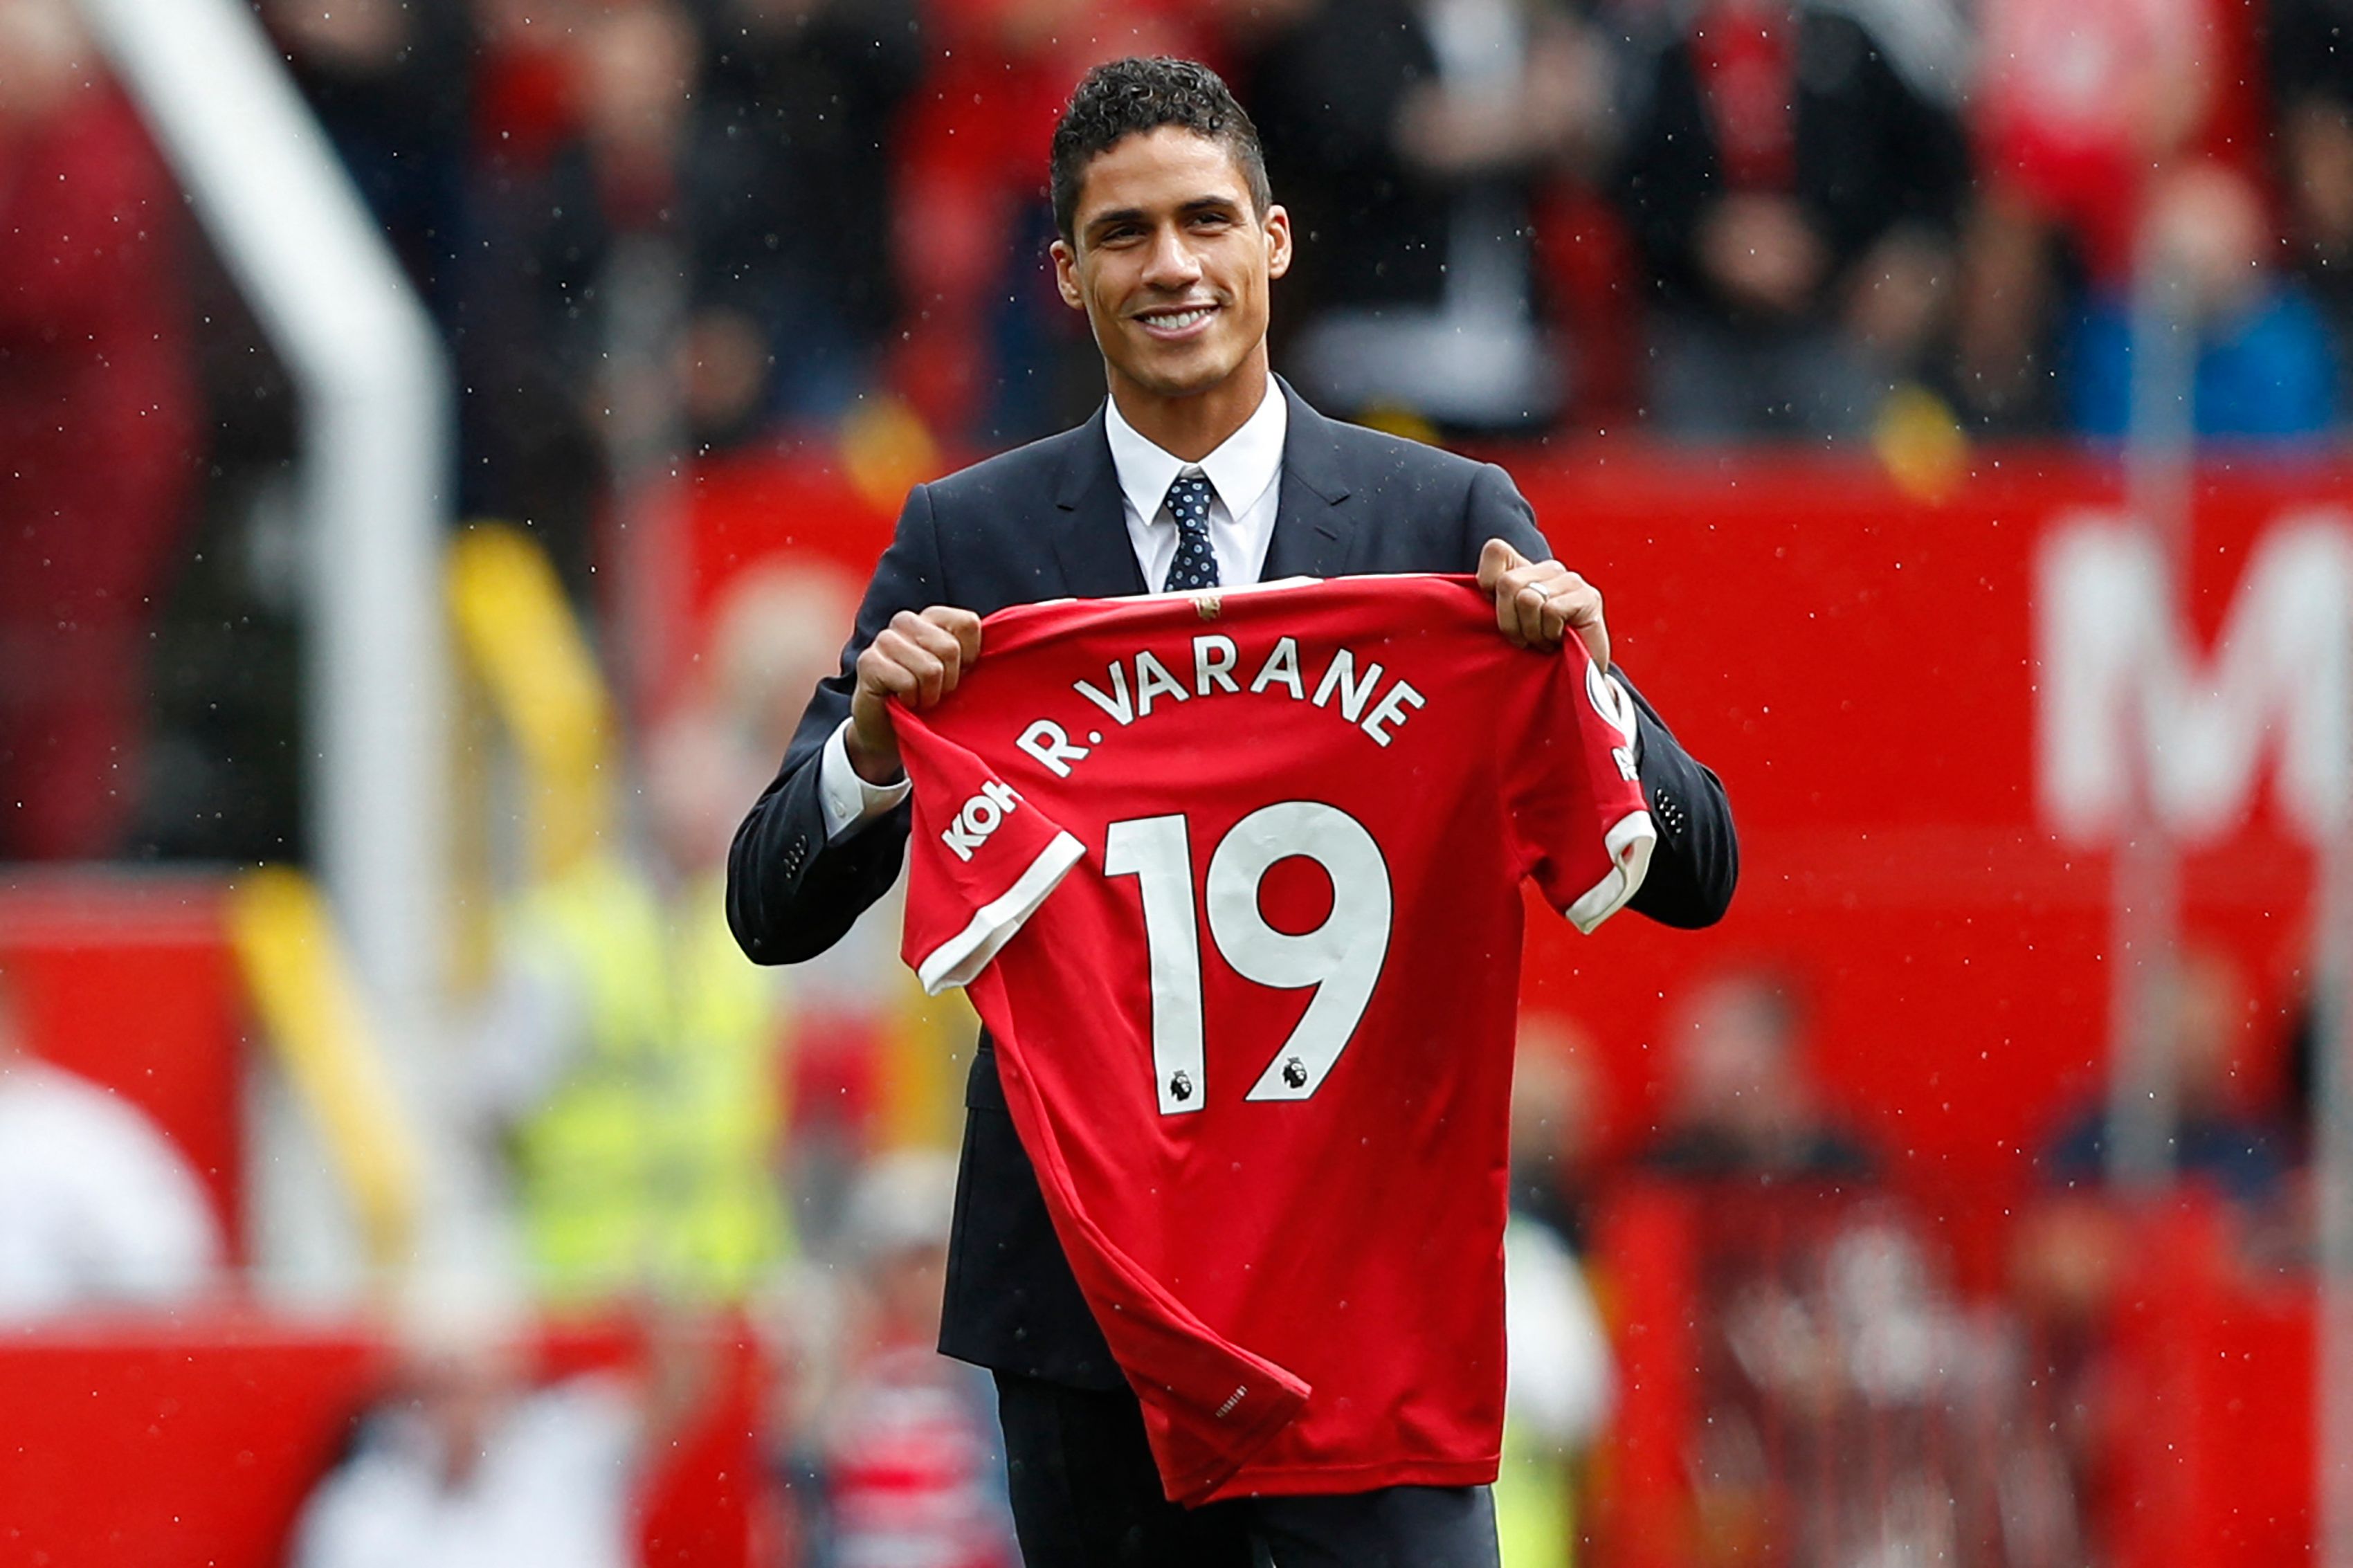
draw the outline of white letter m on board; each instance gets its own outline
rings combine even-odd
[[[2066,837],[2095,842],[2114,837],[2126,816],[2139,774],[2160,822],[2185,839],[2215,839],[2240,826],[2252,808],[2263,762],[2276,756],[2275,801],[2288,825],[2309,837],[2327,832],[2346,806],[2353,738],[2353,521],[2334,510],[2291,517],[2263,533],[2249,555],[2211,655],[2201,660],[2196,637],[2167,598],[2165,574],[2154,538],[2109,516],[2079,516],[2057,521],[2040,549],[2036,586],[2041,804],[2047,822]]]

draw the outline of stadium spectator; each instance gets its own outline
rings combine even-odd
[[[2063,351],[2085,294],[2122,298],[2138,267],[2143,218],[2152,195],[2185,158],[2217,157],[2242,165],[2259,131],[2252,103],[2253,62],[2235,61],[2253,8],[2202,0],[1989,0],[1978,18],[1984,40],[1971,108],[1979,192],[1968,224],[1958,321],[1957,391],[1974,419],[1995,429],[2042,429],[2066,421]]]
[[[816,1407],[805,1436],[818,1502],[807,1521],[808,1568],[1015,1568],[1018,1562],[991,1416],[992,1389],[985,1373],[943,1358],[936,1351],[955,1184],[955,1161],[944,1154],[910,1151],[880,1158],[862,1174],[849,1202],[842,1239],[856,1265],[848,1331],[830,1390]]]
[[[1963,32],[1947,5],[1832,5],[1817,0],[1706,0],[1655,40],[1637,72],[1621,171],[1621,199],[1650,275],[1651,420],[1677,438],[1720,438],[1765,435],[1846,436],[1865,430],[1894,384],[1922,373],[1946,310],[1957,217],[1969,174],[1957,109]]]
[[[1340,413],[1401,412],[1456,431],[1522,429],[1547,425],[1563,404],[1564,366],[1536,310],[1532,205],[1540,184],[1568,168],[1595,166],[1609,129],[1607,55],[1567,5],[1504,0],[1357,0],[1319,5],[1259,64],[1255,88],[1271,178],[1291,196],[1301,232],[1300,269],[1286,288],[1305,308],[1284,359],[1304,392]]]
[[[307,0],[262,0],[260,14],[355,187],[437,317],[450,326],[459,279],[453,263],[463,251],[469,227],[475,37],[468,0],[339,0],[324,6]]]
[[[644,763],[652,840],[642,850],[595,847],[526,892],[508,918],[498,976],[478,1018],[472,1089],[477,1115],[512,1151],[523,1230],[539,1287],[552,1302],[576,1309],[645,1291],[662,1300],[736,1302],[789,1252],[792,1232],[776,1173],[781,1142],[780,993],[773,975],[745,962],[726,929],[720,878],[743,776],[738,759],[708,727],[681,721],[654,737]]]
[[[682,454],[691,441],[682,374],[695,214],[691,193],[692,107],[702,68],[701,37],[678,0],[646,0],[565,17],[564,46],[541,57],[519,51],[504,27],[491,29],[495,48],[554,75],[561,110],[525,118],[532,146],[484,159],[477,190],[479,243],[473,247],[457,359],[468,393],[464,499],[471,509],[528,527],[547,546],[577,604],[596,607],[589,588],[606,541],[598,533],[608,491],[629,499]],[[524,113],[502,99],[502,112]]]
[[[68,0],[21,0],[0,10],[0,859],[103,858],[120,850],[141,786],[144,637],[189,510],[195,469],[196,395],[180,246],[183,203],[127,100],[98,68]]]
[[[1867,1151],[1832,1121],[1820,1104],[1803,1047],[1800,1005],[1788,979],[1767,969],[1727,972],[1703,984],[1678,1007],[1672,1033],[1673,1100],[1666,1124],[1643,1160],[1651,1169],[1681,1179],[1777,1184],[1862,1179],[1874,1163]]]
[[[1494,1494],[1502,1561],[1511,1568],[1567,1568],[1578,1531],[1577,1466],[1599,1438],[1615,1403],[1617,1379],[1612,1350],[1576,1246],[1581,1230],[1568,1188],[1583,1166],[1592,1111],[1590,1071],[1571,1041],[1546,1026],[1523,1027],[1512,1089],[1512,1210],[1504,1238],[1507,1377],[1503,1456]]]
[[[713,52],[707,89],[698,102],[693,177],[701,213],[695,310],[688,329],[686,387],[691,422],[706,439],[739,438],[774,415],[791,422],[829,421],[875,384],[899,304],[891,232],[896,200],[895,127],[928,58],[915,0],[723,0],[712,24]]]
[[[888,1093],[911,1087],[892,1081],[890,1052],[906,1031],[905,1004],[920,992],[899,957],[900,912],[892,900],[827,954],[794,972],[789,1058],[783,1070],[786,1105],[784,1167],[800,1240],[813,1250],[826,1251],[839,1229],[864,1160],[890,1140]],[[819,559],[796,558],[744,574],[714,610],[707,654],[694,663],[695,689],[681,700],[681,721],[702,728],[705,746],[726,757],[731,777],[752,775],[787,745],[790,724],[805,694],[831,671],[856,615],[858,584],[839,568]],[[943,1070],[941,1089],[953,1090],[952,1076]]]
[[[33,1057],[5,974],[0,974],[0,1325],[110,1308],[177,1306],[201,1296],[221,1267],[223,1246],[213,1211],[187,1163],[147,1117],[111,1091]]]
[[[2277,248],[2259,195],[2248,179],[2222,165],[2207,162],[2173,173],[2152,190],[2145,219],[2144,264],[2162,268],[2176,283],[2180,328],[2196,344],[2186,392],[2195,431],[2200,437],[2286,439],[2321,436],[2336,420],[2337,372],[2322,314],[2298,281],[2270,264]],[[2069,392],[2073,425],[2084,434],[2113,438],[2126,434],[2131,423],[2136,374],[2150,374],[2148,360],[2136,354],[2131,301],[2112,290],[2093,294],[2071,333]]]
[[[2327,321],[2338,374],[2337,406],[2340,413],[2353,406],[2353,7],[2339,0],[2275,0],[2270,9],[2270,71],[2291,268]]]
[[[629,1568],[638,1562],[633,1514],[649,1420],[637,1389],[616,1373],[591,1373],[533,1387],[514,1319],[473,1286],[419,1296],[411,1305],[395,1390],[363,1423],[350,1455],[322,1480],[302,1509],[290,1555],[292,1568]]]
[[[1595,1043],[1572,1022],[1559,1017],[1537,1016],[1524,1020],[1514,1069],[1510,1158],[1512,1210],[1546,1225],[1577,1252],[1587,1244],[1588,1206],[1600,1172],[1599,1129],[1603,1119],[1604,1089],[1595,1068]]]
[[[2173,1082],[2176,1111],[2168,1144],[2170,1167],[2178,1175],[2204,1183],[2243,1208],[2256,1208],[2277,1196],[2293,1163],[2299,1132],[2253,1092],[2245,1070],[2256,1009],[2236,962],[2215,948],[2195,947],[2183,953],[2177,968],[2162,985],[2157,1017]],[[2043,1152],[2042,1162],[2046,1181],[2067,1189],[2097,1186],[2105,1182],[2111,1129],[2104,1103],[2084,1110],[2066,1123]]]

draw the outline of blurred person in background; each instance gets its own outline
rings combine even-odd
[[[1642,1161],[1652,1171],[1682,1179],[1758,1184],[1861,1180],[1871,1174],[1874,1163],[1861,1143],[1837,1124],[1820,1103],[1813,1068],[1805,1055],[1801,1005],[1788,975],[1762,968],[1729,971],[1701,983],[1678,1005],[1671,1032],[1672,1098],[1668,1118]]]
[[[453,266],[469,236],[475,37],[469,0],[260,0],[260,16],[354,185],[434,315],[449,330],[459,279]]]
[[[1599,1130],[1601,1125],[1605,1089],[1595,1067],[1595,1047],[1581,1027],[1564,1016],[1531,1016],[1523,1022],[1513,1084],[1510,1162],[1512,1209],[1548,1226],[1575,1251],[1584,1251],[1592,1189],[1599,1174]]]
[[[992,1390],[985,1372],[941,1357],[936,1351],[955,1192],[955,1160],[943,1152],[911,1151],[884,1156],[865,1169],[850,1198],[840,1240],[855,1268],[828,1387],[797,1436],[805,1451],[800,1467],[813,1477],[814,1507],[807,1518],[806,1568],[1017,1568],[1018,1562],[992,1416]]]
[[[2086,299],[2125,299],[2141,265],[2145,213],[2182,161],[2206,155],[2242,163],[2261,130],[2251,119],[2254,61],[2235,59],[2256,9],[2220,0],[1986,0],[1978,18],[1983,43],[1971,110],[1979,188],[1968,219],[1957,328],[1957,391],[1972,422],[1998,430],[2043,430],[2068,422],[2066,342]]]
[[[888,900],[830,952],[794,971],[789,1023],[790,1048],[780,1077],[786,1086],[783,1165],[798,1240],[816,1253],[830,1249],[863,1163],[887,1137],[888,1054],[913,985],[898,958],[899,917],[894,900]],[[697,662],[696,688],[681,701],[679,721],[701,732],[701,744],[738,781],[756,777],[789,741],[789,723],[799,697],[831,671],[855,617],[858,584],[840,567],[820,559],[789,557],[739,576],[714,611],[707,655]]]
[[[1650,276],[1650,421],[1673,437],[1841,437],[1864,433],[1895,385],[1928,373],[1952,294],[1954,233],[1970,174],[1958,110],[1968,46],[1961,18],[1941,0],[1907,5],[1861,0],[1708,0],[1653,14],[1663,23],[1635,67],[1620,176],[1620,200]]]
[[[362,1423],[348,1456],[312,1491],[296,1525],[289,1568],[632,1568],[639,1562],[635,1515],[643,1470],[678,1382],[658,1364],[650,1391],[620,1373],[593,1372],[535,1386],[519,1304],[504,1301],[484,1280],[426,1282],[407,1300],[392,1392]]]
[[[684,374],[699,210],[694,184],[694,108],[703,69],[702,36],[680,0],[638,0],[614,5],[495,0],[484,29],[493,56],[489,110],[502,139],[483,161],[476,197],[479,242],[471,246],[456,355],[467,394],[463,500],[470,510],[521,523],[547,547],[576,604],[603,610],[591,590],[598,563],[628,535],[606,526],[608,497],[627,511],[692,443]],[[545,84],[524,92],[516,80]]]
[[[1571,1190],[1583,1166],[1592,1131],[1594,1083],[1577,1040],[1565,1030],[1533,1024],[1523,1028],[1512,1087],[1511,1212],[1504,1237],[1507,1377],[1503,1456],[1494,1494],[1503,1568],[1567,1568],[1579,1536],[1578,1466],[1605,1429],[1616,1395],[1615,1357],[1577,1247],[1582,1232]]]
[[[2104,1097],[2064,1122],[2037,1156],[2042,1189],[2021,1208],[2010,1251],[2011,1294],[2030,1326],[2054,1433],[2077,1495],[2096,1500],[2116,1484],[2117,1421],[2127,1418],[2132,1402],[2117,1381],[2118,1318],[2143,1246],[2142,1221],[2159,1217],[2170,1205],[2138,1206],[2108,1181],[2109,1119]],[[2257,1092],[2248,1074],[2259,1008],[2235,960],[2221,950],[2193,943],[2186,947],[2159,988],[2155,1014],[2174,1079],[2176,1117],[2169,1142],[2168,1166],[2179,1182],[2223,1200],[2235,1243],[2267,1242],[2278,1261],[2279,1222],[2295,1212],[2291,1176],[2301,1131],[2283,1109]],[[2313,1235],[2308,1215],[2298,1215],[2297,1238]]]
[[[591,300],[577,298],[579,258],[556,246],[553,262],[543,254],[543,232],[561,202],[580,199],[576,178],[558,178],[557,163],[577,148],[586,69],[570,0],[480,0],[475,6],[477,106],[470,182],[471,241],[459,265],[459,298],[451,349],[461,385],[459,504],[462,514],[507,520],[530,531],[552,557],[574,602],[586,613],[599,608],[591,595],[597,556],[596,533],[609,476],[595,401],[585,391],[579,341],[587,334]]]
[[[711,727],[686,716],[655,732],[643,762],[649,832],[646,849],[593,848],[523,895],[507,921],[498,974],[476,1021],[471,1088],[477,1114],[510,1148],[525,1242],[543,1296],[575,1309],[642,1293],[665,1301],[736,1302],[791,1250],[791,1228],[780,1181],[783,1001],[774,975],[746,962],[727,931],[720,879],[744,764]]]
[[[2285,208],[2288,265],[2327,320],[2338,379],[2336,405],[2340,416],[2353,405],[2353,6],[2345,0],[2274,0],[2268,14],[2270,39],[2269,63],[2281,190]]]
[[[929,59],[916,0],[721,0],[709,19],[712,60],[696,111],[694,176],[704,217],[697,239],[698,296],[685,344],[688,416],[699,440],[725,445],[756,433],[772,417],[794,426],[833,421],[876,385],[900,306],[895,268],[873,263],[891,255],[900,117]]]
[[[2178,281],[2181,326],[2196,344],[2188,393],[2194,432],[2202,437],[2288,440],[2317,437],[2330,431],[2337,416],[2338,367],[2324,317],[2297,278],[2273,266],[2278,247],[2260,195],[2249,178],[2221,163],[2198,162],[2168,175],[2151,190],[2143,220],[2142,265],[2161,268]],[[2131,426],[2137,360],[2131,300],[2111,289],[2094,292],[2073,326],[2067,360],[2071,423],[2084,435],[2121,438]]]
[[[1546,426],[1561,408],[1566,376],[1560,350],[1537,311],[1533,204],[1539,186],[1566,171],[1597,168],[1609,133],[1608,55],[1575,12],[1551,0],[1356,0],[1315,5],[1260,62],[1254,86],[1273,181],[1292,195],[1303,237],[1302,316],[1283,358],[1303,390],[1337,414],[1403,414],[1458,431],[1521,430]]]
[[[2279,1195],[2300,1143],[2300,1130],[2270,1099],[2256,1093],[2247,1073],[2257,1006],[2236,961],[2218,948],[2192,945],[2183,952],[2161,987],[2157,1016],[2174,1087],[2176,1117],[2170,1131],[2170,1167],[2179,1176],[2204,1183],[2242,1208],[2255,1209]],[[2105,1182],[2111,1132],[2105,1100],[2075,1112],[2046,1147],[2040,1162],[2047,1183],[2068,1189],[2096,1187]]]
[[[111,1091],[34,1057],[7,975],[0,971],[0,1326],[108,1309],[175,1307],[197,1299],[216,1282],[223,1261],[223,1244],[213,1209],[184,1156],[144,1114]]]
[[[103,73],[69,0],[11,0],[0,8],[0,858],[99,858],[119,852],[141,789],[146,633],[190,509],[197,457],[197,395],[181,250],[183,202],[127,99]]]

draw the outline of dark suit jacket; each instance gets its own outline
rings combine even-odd
[[[1113,596],[1143,593],[1100,411],[1087,424],[914,489],[864,598],[839,674],[818,686],[776,776],[738,831],[730,855],[730,923],[748,955],[764,963],[799,962],[828,949],[897,877],[909,826],[905,807],[828,847],[818,795],[819,750],[849,712],[855,659],[898,610],[952,604],[986,615],[1008,605],[1061,596]],[[1277,518],[1264,577],[1474,569],[1485,540],[1501,536],[1532,560],[1552,553],[1504,469],[1322,417],[1284,386],[1290,405]],[[970,1363],[1084,1387],[1124,1386],[1057,1244],[1030,1165],[1016,1139],[985,1033],[967,1083],[968,1115],[952,1237],[941,1350]],[[1673,926],[1704,926],[1724,912],[1737,872],[1732,826],[1721,784],[1685,752],[1639,695],[1642,782],[1661,836],[1634,909]]]

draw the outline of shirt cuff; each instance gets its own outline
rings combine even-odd
[[[913,788],[905,777],[892,784],[872,784],[858,773],[847,752],[847,738],[851,721],[844,720],[824,744],[819,763],[818,795],[828,844],[839,843],[906,801]]]

